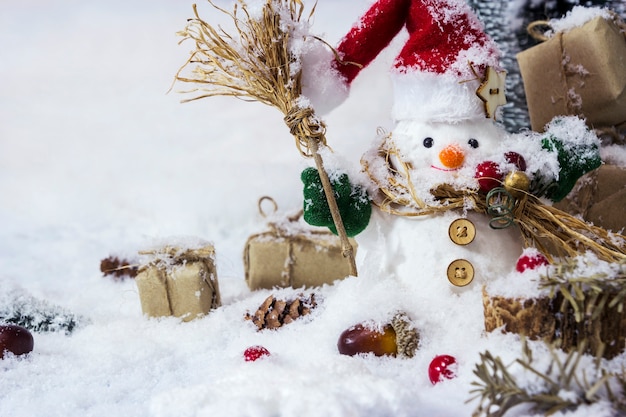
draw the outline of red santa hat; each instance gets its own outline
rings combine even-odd
[[[392,78],[395,89],[394,104],[392,115],[395,120],[415,120],[452,122],[489,117],[494,113],[486,111],[485,98],[478,95],[477,90],[487,82],[487,74],[496,75],[496,82],[501,83],[499,67],[499,51],[494,42],[487,36],[481,23],[464,0],[377,0],[336,47],[343,62],[335,62],[335,68],[348,84],[405,28],[409,36],[394,63]],[[498,103],[502,104],[503,88],[489,86],[487,93],[498,93]]]

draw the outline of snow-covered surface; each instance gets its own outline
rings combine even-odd
[[[299,155],[280,114],[273,109],[228,98],[214,98],[183,105],[177,93],[166,94],[178,67],[187,59],[191,44],[178,45],[175,34],[191,15],[191,3],[162,0],[134,2],[115,1],[92,3],[67,0],[52,3],[27,0],[0,6],[0,72],[3,82],[0,97],[0,292],[20,291],[76,314],[83,319],[71,336],[61,332],[35,333],[35,349],[28,357],[0,360],[0,416],[294,416],[469,416],[477,402],[466,403],[479,353],[487,349],[507,362],[520,355],[521,346],[514,335],[483,334],[478,305],[466,305],[453,294],[415,294],[386,276],[368,273],[368,262],[377,270],[375,258],[362,263],[360,275],[314,291],[321,301],[312,314],[277,331],[259,332],[243,315],[254,311],[269,294],[290,298],[303,290],[249,291],[244,280],[242,253],[247,237],[264,229],[267,220],[258,213],[257,202],[261,196],[272,195],[281,211],[291,214],[301,205],[300,171],[311,163]],[[176,318],[148,319],[142,316],[136,283],[101,277],[99,261],[112,254],[130,258],[169,239],[176,242],[205,241],[214,242],[223,306],[202,319],[183,324]],[[389,130],[390,84],[387,75],[396,43],[356,79],[346,102],[325,118],[331,148],[354,170],[381,126]],[[415,319],[422,333],[422,347],[413,359],[341,356],[336,349],[338,335],[353,324],[369,320],[384,323],[399,309],[429,312]],[[313,27],[331,43],[337,42],[371,1],[319,1]],[[436,354],[452,354],[459,361],[458,378],[433,386],[428,379],[428,363]],[[243,350],[258,343],[266,347],[272,356],[252,363],[243,361]],[[610,416],[607,406],[600,404],[567,416]],[[224,17],[200,2],[200,14],[215,24]],[[435,243],[429,238],[408,243],[417,251],[430,251]],[[218,3],[230,10],[228,0]],[[616,370],[624,359],[615,359]]]
[[[601,17],[605,19],[611,19],[611,14],[608,8],[592,7],[574,6],[564,17],[550,20],[550,25],[552,29],[547,35],[550,36],[560,32],[566,32],[578,27],[582,26],[588,22],[596,18]]]

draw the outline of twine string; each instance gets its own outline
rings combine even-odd
[[[527,29],[527,33],[534,39],[541,42],[545,42],[551,38],[546,35],[547,30],[541,30],[541,28],[546,28],[551,29],[550,21],[545,20],[538,20],[532,22],[528,24]]]
[[[284,122],[288,127],[290,132],[295,138],[297,147],[301,155],[308,158],[313,157],[313,151],[311,148],[311,141],[315,142],[318,148],[321,146],[327,146],[325,134],[325,125],[319,119],[315,117],[315,111],[310,107],[293,106],[284,117]]]
[[[278,209],[278,206],[276,202],[272,197],[268,196],[263,196],[259,198],[258,205],[258,209],[261,216],[265,218],[269,216],[268,215],[263,208],[263,202],[268,201],[272,204],[273,208],[273,213],[276,213]]]

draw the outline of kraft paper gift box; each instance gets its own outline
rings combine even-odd
[[[245,280],[251,290],[262,289],[270,289],[276,287],[293,287],[293,288],[322,286],[324,284],[332,284],[335,280],[342,279],[350,275],[350,264],[348,259],[344,257],[340,239],[329,231],[316,229],[299,223],[293,219],[289,219],[287,226],[270,223],[271,230],[250,236],[246,242],[244,252]],[[351,246],[356,249],[357,244],[354,240],[350,239]]]
[[[206,315],[212,309],[220,306],[221,300],[215,265],[214,248],[211,244],[200,248],[185,249],[169,246],[150,251],[139,252],[150,257],[150,261],[141,267],[135,279],[137,284],[143,313],[150,317],[176,316],[188,321]]]
[[[594,314],[589,313],[578,316],[571,304],[564,304],[564,297],[561,291],[556,291],[554,295],[535,298],[511,298],[495,294],[489,294],[483,289],[484,324],[487,332],[501,331],[505,333],[514,333],[522,335],[531,340],[543,340],[548,343],[556,343],[562,350],[569,351],[577,349],[585,341],[585,353],[596,355],[601,351],[604,358],[610,359],[624,352],[626,344],[626,310],[609,302],[595,304],[593,293],[577,295],[589,310],[593,307]],[[618,290],[604,294],[608,300],[619,299]],[[566,287],[568,292],[572,290]]]
[[[546,124],[559,115],[578,115],[585,119],[591,128],[623,125],[626,121],[626,35],[623,30],[626,26],[616,16],[612,19],[597,17],[578,27],[555,34],[546,41],[519,53],[517,57],[525,89],[532,130],[543,131]]]
[[[579,215],[585,220],[603,228],[615,232],[622,232],[626,227],[626,218],[624,211],[626,204],[626,168],[613,165],[602,165],[601,167],[580,178],[572,191],[564,200],[554,205],[558,208],[575,215]]]

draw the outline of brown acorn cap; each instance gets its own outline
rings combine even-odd
[[[391,324],[396,334],[396,341],[398,356],[413,357],[418,348],[419,340],[419,334],[408,318],[403,312],[395,315],[391,322]]]

